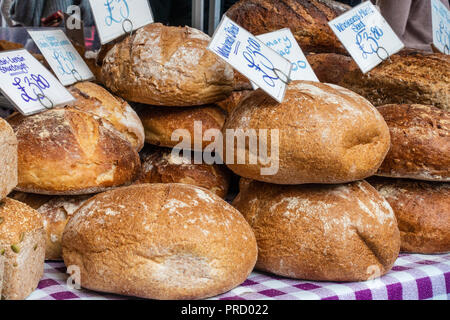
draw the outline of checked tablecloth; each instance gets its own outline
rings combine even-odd
[[[390,272],[381,278],[365,282],[345,283],[318,282],[287,279],[257,272],[253,272],[242,285],[228,292],[212,299],[231,300],[249,300],[278,299],[282,300],[317,299],[329,300],[334,299],[356,300],[387,299],[392,300],[409,299],[450,299],[450,254],[436,255],[401,254]],[[38,288],[28,299],[51,300],[89,299],[102,300],[116,300],[127,299],[127,297],[105,294],[84,290],[69,289],[66,285],[67,276],[64,264],[60,262],[50,262],[45,264],[45,275]]]

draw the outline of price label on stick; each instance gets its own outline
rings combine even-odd
[[[404,45],[374,5],[370,1],[366,1],[328,23],[329,25],[338,38],[342,43],[363,72],[364,73],[368,72],[383,61],[389,59],[389,57],[404,48]]]
[[[291,62],[264,44],[263,42],[241,27],[224,15],[207,48],[223,59],[238,71],[279,102],[283,100],[287,84],[290,80],[290,75],[292,67]]]
[[[153,22],[154,21],[151,9],[148,0],[89,0],[92,10],[100,38],[101,44],[105,44],[127,33],[131,33],[133,31]]]
[[[290,76],[291,80],[305,80],[319,82],[319,80],[312,69],[299,45],[298,44],[294,36],[289,28],[285,28],[283,29],[257,36],[257,38],[266,44],[270,48],[271,48],[287,59],[292,63],[292,68]],[[251,83],[254,89],[258,88],[255,83]]]
[[[438,0],[431,0],[432,19],[433,39],[433,43],[436,48],[443,53],[450,54],[450,12],[442,2]]]
[[[29,30],[28,32],[42,53],[61,83],[66,86],[80,81],[93,79],[94,76],[80,55],[62,30],[55,30],[33,31]]]
[[[64,105],[75,100],[67,90],[56,78],[25,49],[19,50],[0,52],[0,90],[21,113],[25,115],[33,114],[54,107]]]

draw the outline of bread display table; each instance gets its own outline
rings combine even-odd
[[[450,295],[450,254],[438,255],[401,254],[390,272],[379,279],[365,282],[339,283],[304,281],[287,279],[257,272],[253,272],[242,285],[228,292],[212,299],[229,300],[264,300],[268,299],[293,300],[356,300],[381,300],[449,299]],[[86,290],[71,290],[66,286],[67,276],[65,272],[66,268],[62,262],[47,262],[45,266],[45,276],[41,281],[37,290],[27,300],[79,300],[87,299],[110,300],[118,300],[127,299],[127,297],[98,293]]]

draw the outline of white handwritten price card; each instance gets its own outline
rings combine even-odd
[[[373,4],[369,1],[366,1],[328,23],[330,27],[364,73],[368,72],[383,61],[388,59],[390,55],[392,55],[404,48],[404,45],[392,29]]]
[[[241,27],[224,15],[207,48],[223,59],[238,71],[279,102],[282,102],[292,67],[291,62],[280,55],[275,51],[266,46],[263,42]]]
[[[74,101],[73,97],[61,83],[41,64],[25,49],[19,50],[0,52],[0,90],[21,113],[25,115],[33,114],[54,107],[60,106],[68,103]]]
[[[148,0],[89,0],[97,27],[101,44],[105,44],[125,34],[140,28],[155,21],[154,20]]]
[[[65,34],[62,30],[29,31],[28,32],[42,53],[59,80],[63,85],[67,86],[80,81],[93,79],[94,76],[84,61]]]
[[[433,43],[436,48],[443,53],[450,54],[450,12],[442,2],[438,0],[431,0],[432,18],[433,39]]]
[[[318,82],[320,81],[318,79],[307,60],[303,52],[297,42],[294,36],[289,28],[286,28],[268,33],[257,36],[257,38],[266,44],[270,48],[278,52],[282,56],[289,60],[292,64],[292,68],[290,76],[290,80],[304,80]],[[252,84],[256,90],[257,86],[253,83]]]

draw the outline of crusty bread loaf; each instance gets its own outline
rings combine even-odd
[[[332,83],[345,87],[365,97],[376,106],[387,104],[420,104],[431,105],[446,110],[450,110],[450,60],[442,54],[424,54],[416,52],[406,52],[391,56],[391,60],[383,63],[364,75],[353,60],[349,57],[329,54],[308,55],[308,60],[320,81]]]
[[[240,176],[265,182],[280,184],[329,183],[342,183],[363,179],[374,174],[381,164],[389,148],[390,142],[388,128],[380,113],[365,99],[346,89],[337,86],[305,81],[294,81],[288,86],[283,103],[278,103],[259,89],[246,98],[231,114],[227,120],[223,130],[226,135],[228,129],[254,129],[259,143],[267,146],[267,162],[259,145],[257,161],[251,164],[248,138],[242,151],[238,143],[234,143],[234,161],[228,154],[233,148],[227,143],[224,159],[229,168]],[[239,164],[236,155],[245,155],[245,164]],[[261,138],[261,129],[268,129],[267,138]],[[279,139],[275,139],[272,145],[272,135],[277,136],[273,129],[278,130]],[[267,173],[260,171],[263,169],[274,168]],[[276,154],[271,154],[273,148]],[[278,158],[276,153],[278,145]]]
[[[71,104],[73,107],[83,111],[90,112],[100,117],[109,121],[133,146],[138,152],[143,148],[145,138],[144,129],[140,120],[136,113],[125,100],[113,95],[102,87],[91,82],[79,82],[68,89],[77,100]]]
[[[234,70],[234,83],[233,88],[235,91],[248,90],[253,90],[253,88],[249,80],[244,76],[240,73],[238,71]]]
[[[378,108],[388,124],[391,136],[391,148],[383,163],[379,169],[377,175],[402,178],[410,178],[422,180],[437,181],[450,181],[450,112],[439,109],[431,106],[417,105],[386,105]]]
[[[122,137],[120,133],[106,121],[90,113],[71,108],[57,108],[27,117],[16,114],[10,117],[9,121],[17,136],[19,144],[18,151],[19,182],[16,189],[19,191],[42,194],[65,195],[73,195],[95,193],[109,188],[131,183],[138,177],[140,170],[140,164],[139,155],[130,143]]]
[[[242,90],[240,91],[233,91],[231,95],[226,99],[216,103],[221,109],[225,110],[229,114],[238,106],[240,102],[248,96],[252,91],[250,90]]]
[[[200,134],[204,134],[206,130],[215,129],[220,132],[224,124],[226,116],[225,112],[215,105],[204,105],[206,106],[193,107],[173,108],[142,106],[138,108],[138,114],[143,124],[145,132],[145,138],[147,143],[159,146],[170,147],[175,147],[181,142],[185,142],[188,144],[184,147],[194,150],[201,151],[213,142],[204,140],[201,136],[198,146],[194,144],[195,130],[195,122],[199,122],[201,130]],[[175,130],[179,130],[176,133],[175,140],[172,140],[172,134],[174,134]]]
[[[44,272],[45,242],[44,232],[42,219],[37,211],[18,201],[6,197],[4,201],[0,202],[0,255],[5,257],[4,272],[2,290],[2,300],[20,300],[24,299],[35,290]]]
[[[369,181],[390,204],[393,209],[397,219],[401,238],[401,251],[408,252],[428,254],[450,252],[450,184],[446,183],[428,182],[401,179],[371,178]]]
[[[296,40],[304,52],[336,52],[346,54],[347,52],[329,27],[327,23],[351,8],[347,6],[332,0],[241,0],[230,8],[226,13],[228,17],[253,34],[258,35],[288,27],[290,28]]]
[[[16,137],[13,130],[8,123],[4,120],[0,118],[0,201],[6,197],[16,186],[18,181],[18,174],[17,163],[18,151],[17,153],[18,143]]]
[[[165,26],[159,23],[153,23],[138,30],[132,35],[115,45],[107,54],[103,61],[102,72],[102,79],[107,88],[129,101],[162,106],[190,106],[207,104],[225,99],[231,92],[233,88],[233,69],[213,53],[207,50],[210,37],[198,30],[188,27],[181,28]]]
[[[136,183],[181,183],[193,185],[204,188],[214,193],[220,197],[224,198],[227,194],[230,183],[230,173],[225,166],[217,164],[195,163],[195,156],[203,156],[194,152],[190,152],[186,155],[178,149],[175,153],[170,149],[151,146],[148,144],[140,154],[142,166],[142,174]]]
[[[79,266],[81,273],[81,286],[92,290],[156,299],[195,299],[213,296],[227,291],[242,283],[253,269],[257,255],[256,241],[253,232],[240,213],[219,197],[204,189],[184,184],[143,184],[109,191],[95,196],[86,202],[69,221],[63,235],[63,256],[65,264]]]
[[[361,181],[343,185],[308,185],[288,186],[274,185],[243,179],[240,184],[241,190],[233,204],[244,216],[254,230],[259,250],[256,268],[279,275],[294,278],[321,281],[363,281],[383,275],[389,271],[397,258],[400,246],[400,238],[396,219],[390,206],[367,182]]]
[[[11,196],[11,198],[26,204],[40,213],[43,219],[43,223],[46,236],[45,255],[45,260],[62,260],[62,235],[65,227],[69,219],[80,206],[93,195],[69,196],[54,196],[42,195],[18,192],[14,192]]]

